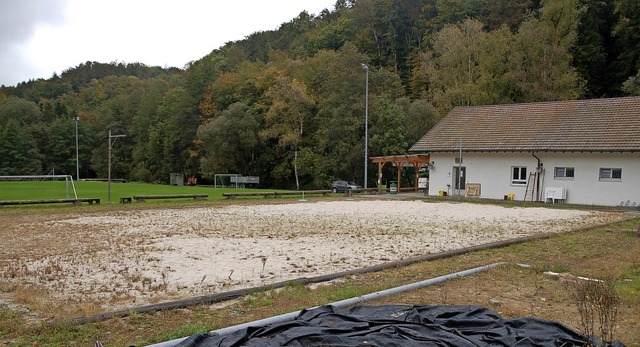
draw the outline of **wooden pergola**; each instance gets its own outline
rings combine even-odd
[[[429,164],[430,160],[430,156],[427,154],[414,154],[412,155],[396,155],[392,156],[370,157],[370,160],[374,163],[378,163],[378,190],[380,193],[382,181],[382,170],[387,163],[390,163],[396,167],[397,175],[398,192],[400,192],[401,184],[401,173],[404,166],[408,164],[414,167],[414,188],[417,193],[418,191],[418,177],[420,168]]]

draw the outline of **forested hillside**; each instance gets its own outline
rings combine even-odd
[[[0,175],[45,174],[55,169],[56,174],[76,174],[75,129],[77,116],[80,177],[107,177],[108,132],[125,135],[112,148],[112,176],[131,180],[166,183],[173,171],[205,180],[216,172],[260,176],[262,186],[290,188],[326,188],[334,178],[351,179],[360,183],[363,176],[365,95],[366,77],[362,64],[368,65],[369,109],[369,156],[402,154],[454,106],[640,95],[640,4],[632,0],[338,0],[334,8],[313,16],[304,12],[273,31],[257,32],[241,40],[228,43],[180,69],[166,69],[138,64],[86,62],[45,80],[26,81],[14,87],[0,87]],[[370,165],[370,186],[374,186],[377,169]],[[207,32],[195,33],[206,44]]]

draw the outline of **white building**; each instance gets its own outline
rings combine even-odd
[[[517,200],[559,202],[595,205],[619,205],[640,206],[640,97],[616,98],[500,105],[457,107],[450,112],[411,148],[410,152],[430,154],[429,195],[462,194],[492,199],[502,199],[511,195]]]

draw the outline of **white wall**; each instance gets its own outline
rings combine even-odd
[[[542,199],[545,187],[559,187],[567,189],[567,203],[597,205],[617,205],[628,200],[632,204],[640,205],[640,153],[554,153],[536,152],[536,156],[540,158],[544,169],[540,179]],[[536,169],[538,161],[529,153],[463,153],[463,165],[466,169],[465,183],[481,183],[481,198],[500,199],[511,192],[515,193],[515,200],[523,200],[526,186],[511,185],[511,167],[516,166],[526,166],[529,173]],[[440,190],[453,194],[453,180],[455,161],[459,154],[431,153],[430,159],[435,163],[430,173],[429,186],[429,195],[438,195]],[[622,168],[622,179],[618,181],[599,181],[599,168]],[[554,179],[554,167],[574,167],[576,176],[572,179]]]
[[[542,160],[545,168],[545,187],[562,187],[568,190],[567,203],[602,205],[614,206],[627,201],[632,205],[635,201],[636,206],[640,204],[640,153],[542,153],[538,155]],[[622,168],[622,179],[618,181],[600,181],[599,176],[599,168]],[[554,167],[575,167],[575,179],[554,179]]]

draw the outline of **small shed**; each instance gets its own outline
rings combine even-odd
[[[170,185],[175,186],[183,186],[184,184],[184,175],[179,173],[170,173]]]

